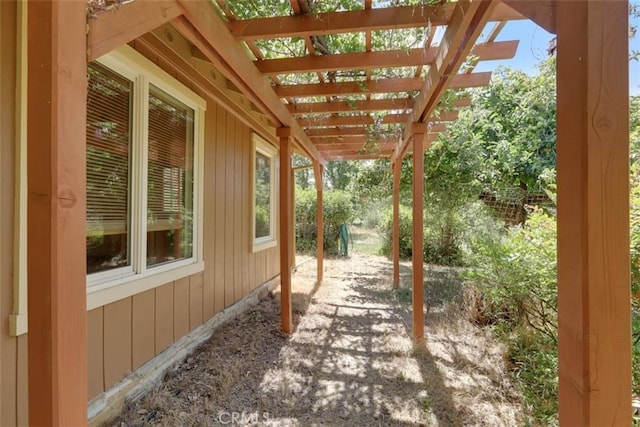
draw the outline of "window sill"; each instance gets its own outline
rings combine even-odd
[[[98,285],[87,288],[87,310],[91,310],[157,287],[168,283],[204,271],[204,262],[201,261],[167,270],[164,269],[157,272],[148,271],[143,275],[134,275],[119,279],[106,284]]]
[[[256,253],[263,250],[277,246],[277,240],[268,240],[264,241],[254,241],[252,245],[252,253]]]

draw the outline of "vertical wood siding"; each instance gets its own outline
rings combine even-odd
[[[204,272],[179,280],[91,311],[89,317],[90,350],[89,359],[89,397],[93,398],[104,391],[220,311],[238,301],[254,289],[279,273],[277,246],[254,254],[250,250],[251,196],[250,192],[251,154],[251,130],[211,99],[206,97],[204,167]],[[179,81],[191,87],[187,76],[177,75]],[[158,63],[151,52],[143,52],[148,58]],[[171,70],[169,64],[159,63],[163,68]]]
[[[143,54],[207,100],[204,159],[204,254],[205,268],[202,272],[87,312],[88,334],[88,391],[90,399],[100,394],[164,350],[174,342],[279,273],[277,247],[254,254],[250,252],[250,204],[251,130],[191,84],[187,76],[173,72],[170,65],[161,62],[151,53],[134,44]],[[14,190],[15,122],[15,32],[16,10],[14,2],[2,1],[0,5],[0,25],[3,47],[0,51],[0,182],[0,316],[5,322],[12,310]],[[24,425],[28,424],[27,395],[27,335],[11,338],[4,327],[0,332],[0,426]]]

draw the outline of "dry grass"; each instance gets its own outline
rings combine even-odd
[[[391,290],[391,265],[385,258],[354,254],[351,259],[327,260],[325,282],[315,290],[315,260],[303,263],[294,277],[294,334],[288,337],[279,332],[279,294],[268,297],[236,320],[226,325],[182,364],[151,394],[128,409],[114,424],[129,426],[156,425],[221,425],[225,424],[362,426],[391,425],[514,426],[522,423],[520,400],[504,371],[501,348],[482,330],[464,321],[458,313],[455,300],[459,295],[459,283],[451,270],[427,268],[427,297],[430,302],[426,323],[426,347],[414,348],[411,341],[411,298],[406,289]],[[403,264],[402,283],[410,283],[410,268]]]

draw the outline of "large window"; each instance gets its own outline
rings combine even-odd
[[[121,298],[202,270],[201,198],[202,168],[198,165],[201,158],[204,101],[127,46],[88,65],[87,129],[87,211],[86,258],[90,303],[92,292],[106,291],[107,299]]]
[[[252,235],[252,247],[254,252],[277,245],[276,232],[276,159],[277,152],[275,148],[257,135],[253,134],[252,142],[253,144],[253,153],[252,164],[253,178],[252,185],[253,191],[252,206],[253,210]]]

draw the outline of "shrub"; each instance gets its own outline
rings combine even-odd
[[[508,357],[514,365],[516,376],[522,387],[525,400],[536,418],[547,423],[553,422],[557,412],[557,291],[556,268],[556,221],[553,217],[536,208],[525,225],[509,228],[501,235],[490,234],[475,240],[471,260],[471,267],[466,275],[476,289],[474,295],[473,320],[479,323],[496,325],[496,329],[508,345]]]
[[[353,221],[353,207],[348,194],[340,190],[325,190],[323,196],[324,251],[329,255],[339,255],[340,226]],[[296,188],[296,251],[303,253],[311,253],[316,250],[317,240],[317,227],[316,214],[317,208],[316,191],[312,188],[306,189]]]
[[[405,259],[412,257],[412,237],[413,233],[412,212],[411,208],[400,204],[399,215],[399,224],[400,228],[399,245],[399,257]],[[382,246],[380,250],[381,254],[389,257],[393,254],[393,208],[383,211],[377,230],[382,238]]]

